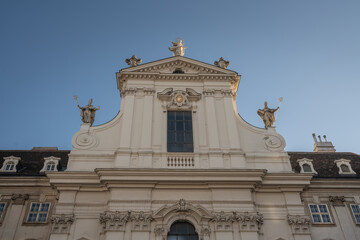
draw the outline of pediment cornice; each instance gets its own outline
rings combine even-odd
[[[230,83],[234,95],[237,91],[238,85],[240,81],[240,76],[236,72],[188,58],[179,56],[169,58],[156,61],[133,67],[126,68],[117,73],[117,80],[118,88],[120,91],[124,88],[124,83],[129,79],[156,80],[161,80],[192,81],[225,81]],[[173,73],[176,69],[180,69],[185,73],[177,74]]]
[[[185,73],[209,74],[223,74],[238,75],[236,72],[218,67],[217,66],[181,56],[172,57],[140,65],[135,67],[131,67],[123,69],[119,72],[120,74],[129,72],[136,73],[134,72],[141,73],[171,73],[177,68],[181,68],[185,70]]]

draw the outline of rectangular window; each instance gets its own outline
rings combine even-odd
[[[326,223],[327,224],[332,223],[329,211],[328,212],[328,208],[326,204],[309,204],[309,208],[311,213],[312,219],[314,224]]]
[[[2,221],[3,217],[5,213],[5,211],[6,203],[2,202],[0,202],[0,224]]]
[[[351,204],[350,205],[351,209],[355,220],[356,224],[360,224],[360,207],[359,205]]]
[[[167,152],[193,152],[193,142],[192,119],[192,113],[189,111],[168,111],[167,124]]]
[[[47,220],[48,215],[50,208],[50,203],[31,203],[30,210],[29,208],[29,213],[27,218],[27,222],[30,223],[45,223]]]

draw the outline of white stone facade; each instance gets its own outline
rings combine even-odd
[[[289,160],[289,156],[284,150],[286,141],[276,131],[275,126],[265,129],[254,127],[243,120],[237,112],[235,98],[240,78],[236,72],[180,56],[169,58],[124,69],[117,73],[117,81],[121,96],[120,113],[108,123],[98,126],[83,124],[72,140],[73,145],[66,171],[49,171],[44,178],[35,177],[24,186],[25,179],[2,178],[0,202],[6,202],[8,207],[4,220],[0,228],[0,239],[102,240],[166,240],[172,225],[178,222],[188,222],[194,227],[199,240],[317,240],[330,239],[345,240],[360,239],[360,230],[350,205],[360,204],[359,179],[312,179],[315,171],[311,163],[312,173],[294,173]],[[170,111],[191,112],[193,151],[181,152],[168,152],[168,115]],[[34,224],[30,215],[32,202],[51,203],[46,221],[36,218]],[[311,212],[310,208],[325,210],[324,216]],[[11,197],[12,192],[29,195]],[[314,222],[318,215],[321,222]]]

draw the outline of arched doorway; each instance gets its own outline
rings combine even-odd
[[[195,231],[195,229],[193,225],[187,222],[183,221],[179,221],[174,223],[173,223],[170,228],[170,230],[167,236],[167,240],[199,240],[198,235]]]

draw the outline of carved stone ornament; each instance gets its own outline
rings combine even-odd
[[[309,229],[311,224],[310,217],[303,215],[302,216],[298,215],[288,215],[287,218],[288,218],[288,222],[292,229],[293,233],[307,233],[311,230]]]
[[[234,215],[234,220],[238,221],[240,225],[240,229],[244,231],[250,231],[252,230],[256,231],[260,229],[260,228],[263,223],[263,215],[257,212],[258,213],[251,213],[247,212],[243,213],[239,213],[235,212]]]
[[[108,230],[115,231],[125,231],[125,227],[127,222],[130,220],[131,212],[131,211],[124,212],[114,211],[116,212],[108,211],[103,212],[105,213],[100,214],[100,223],[102,224],[104,232],[105,231],[110,231]]]
[[[81,127],[80,131],[75,134],[72,139],[72,144],[74,148],[83,150],[85,149],[89,149],[97,146],[99,141],[92,128],[90,128],[90,125],[83,124]]]
[[[200,234],[203,236],[209,237],[211,233],[211,229],[210,226],[202,226]]]
[[[158,227],[157,225],[154,229],[154,232],[156,236],[161,236],[166,234],[167,232],[164,226],[160,225]]]
[[[332,204],[334,206],[345,206],[344,204],[345,200],[345,197],[343,196],[329,196],[329,200]]]
[[[188,204],[187,203],[184,199],[180,199],[178,203],[177,204],[177,211],[180,212],[185,212],[189,210],[188,208]]]
[[[133,55],[132,57],[125,60],[126,63],[131,67],[138,66],[142,61],[142,59],[140,58],[137,59],[136,55]]]
[[[50,220],[52,224],[51,231],[51,233],[66,234],[68,234],[69,233],[71,224],[74,222],[74,214],[60,214],[56,215],[53,215]]]
[[[196,113],[196,107],[193,103],[201,99],[201,94],[196,92],[195,90],[188,88],[187,87],[186,91],[180,90],[173,91],[173,88],[168,88],[157,94],[158,98],[163,101],[162,107],[163,107],[165,113],[168,110],[173,110],[192,109],[194,113],[195,111]]]
[[[137,231],[150,231],[150,224],[153,219],[151,213],[145,213],[142,211],[138,212],[131,212],[130,218],[132,222],[132,230]]]
[[[226,213],[223,211],[217,213],[213,213],[213,218],[210,220],[213,221],[215,224],[216,230],[219,231],[232,231],[232,223],[234,220],[234,214],[232,213]]]
[[[263,140],[264,142],[265,148],[271,151],[281,149],[283,144],[282,145],[282,140],[279,136],[273,135],[266,135]]]
[[[220,57],[219,61],[214,61],[214,65],[219,67],[222,68],[226,69],[229,65],[230,63],[230,61],[223,60],[225,59],[222,57]]]
[[[13,205],[22,205],[26,202],[25,201],[29,199],[29,194],[12,194],[11,200],[13,201]]]
[[[170,48],[169,46],[169,49],[172,53],[173,51],[173,56],[184,56],[185,50],[186,48],[188,48],[183,46],[184,42],[183,39],[179,38],[177,38],[174,43],[173,41],[170,42],[174,45]]]

